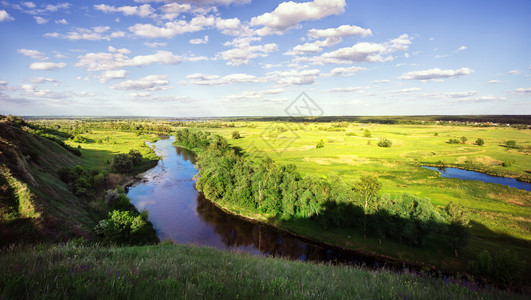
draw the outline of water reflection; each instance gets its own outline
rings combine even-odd
[[[235,251],[247,252],[256,255],[263,255],[303,260],[340,262],[352,264],[359,264],[363,263],[369,266],[379,267],[381,263],[369,257],[364,257],[352,252],[347,252],[311,243],[277,230],[269,226],[249,222],[224,212],[209,201],[195,189],[193,177],[197,174],[194,154],[184,148],[175,148],[172,144],[174,137],[154,142],[156,154],[163,157],[156,166],[142,175],[144,179],[129,189],[128,195],[134,205],[140,210],[145,209],[149,211],[149,219],[153,224],[161,241],[170,239],[176,243],[183,243],[200,245]]]

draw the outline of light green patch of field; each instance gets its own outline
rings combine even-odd
[[[531,256],[528,251],[531,239],[531,193],[526,191],[495,184],[446,178],[441,178],[438,172],[420,168],[421,165],[442,162],[446,165],[452,165],[499,175],[531,180],[531,158],[526,147],[531,147],[531,131],[502,127],[480,128],[464,126],[414,125],[360,125],[352,123],[342,131],[325,130],[332,127],[327,123],[308,123],[236,122],[236,127],[202,129],[222,135],[234,146],[240,147],[251,156],[268,156],[280,164],[293,163],[303,174],[314,174],[326,177],[333,171],[347,180],[355,180],[364,175],[376,175],[383,184],[382,193],[396,194],[407,193],[428,198],[437,206],[442,207],[451,202],[460,203],[471,212],[473,237],[466,251],[473,255],[482,249],[498,249],[505,247],[519,252],[527,261],[531,261]],[[380,138],[386,138],[394,142],[391,148],[377,147]],[[507,140],[514,140],[525,149],[509,149],[504,146]],[[463,135],[469,140],[464,144],[446,144],[449,138],[460,139]],[[321,138],[326,142],[324,147],[317,150],[315,146]],[[503,161],[517,161],[511,167],[502,167]],[[234,130],[240,131],[241,139],[231,139]],[[483,146],[474,145],[478,137],[486,141]],[[362,137],[366,129],[373,135],[369,138]],[[278,130],[282,126],[286,131]]]

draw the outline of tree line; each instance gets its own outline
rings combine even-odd
[[[365,176],[354,182],[347,182],[336,174],[323,178],[312,175],[302,175],[293,164],[281,165],[274,163],[270,158],[253,160],[242,153],[240,149],[230,147],[224,137],[206,132],[183,129],[175,133],[176,143],[195,151],[198,155],[197,164],[199,168],[199,174],[196,186],[211,201],[225,201],[251,210],[276,216],[284,220],[297,219],[309,219],[320,223],[323,227],[350,228],[358,230],[366,236],[376,237],[381,240],[390,239],[413,245],[423,245],[429,238],[446,239],[445,244],[451,244],[456,254],[466,243],[468,236],[468,220],[463,207],[451,203],[444,210],[435,208],[428,199],[406,194],[396,196],[380,195],[381,184],[375,177]]]

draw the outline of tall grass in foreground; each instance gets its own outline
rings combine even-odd
[[[0,252],[0,299],[24,298],[35,299],[80,298],[88,299],[115,298],[123,299],[198,298],[293,298],[394,299],[398,298],[427,299],[491,299],[514,298],[519,296],[495,289],[479,288],[471,282],[437,279],[417,274],[399,274],[383,270],[374,272],[352,267],[298,262],[281,259],[267,258],[184,245],[164,245],[136,247],[118,247],[78,246],[70,245],[38,246],[28,249],[17,248]]]

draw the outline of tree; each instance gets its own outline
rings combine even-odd
[[[131,168],[133,164],[132,158],[129,155],[125,154],[119,154],[114,156],[111,165],[111,170],[121,172],[128,172]]]
[[[240,139],[241,137],[239,131],[233,131],[232,134],[232,138],[235,139]]]
[[[135,165],[139,164],[142,160],[143,157],[141,153],[137,150],[131,149],[128,154],[131,158],[132,163]]]
[[[462,144],[464,144],[469,140],[464,136],[462,136],[460,139]]]
[[[448,216],[449,226],[449,232],[451,236],[452,240],[452,245],[454,249],[455,257],[458,257],[458,252],[465,246],[468,241],[469,237],[468,228],[469,218],[467,213],[461,205],[451,202],[446,206],[445,210]]]
[[[316,145],[316,147],[317,149],[325,147],[324,146],[324,141],[322,138]]]
[[[482,138],[478,138],[476,141],[476,145],[480,146],[484,145],[485,142],[484,141]]]
[[[364,131],[364,137],[370,138],[371,136],[372,138],[372,135],[370,131],[366,129]]]
[[[380,182],[373,176],[368,175],[366,176],[362,176],[358,182],[356,182],[353,189],[359,194],[364,202],[364,231],[366,237],[366,224],[367,214],[369,206],[369,202],[372,202],[373,198],[375,198],[382,187]]]

